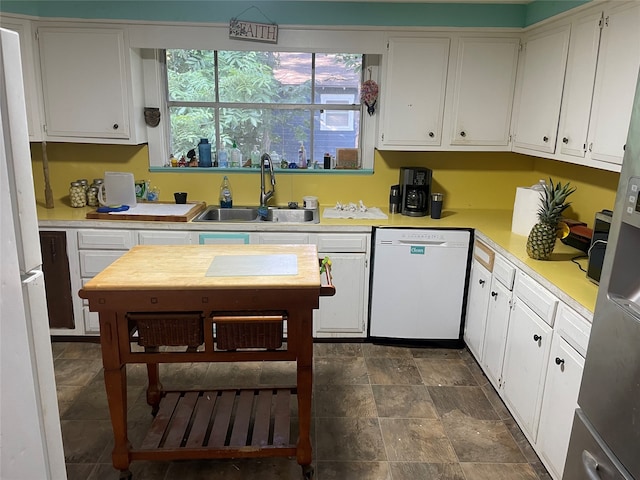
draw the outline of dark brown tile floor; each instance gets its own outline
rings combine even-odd
[[[549,476],[508,411],[467,350],[392,347],[369,344],[321,343],[314,346],[314,394],[312,427],[316,480],[550,480]],[[64,445],[69,480],[119,479],[119,473],[110,466],[112,435],[101,369],[99,345],[88,343],[54,343],[53,348]],[[301,470],[293,458],[200,461],[134,462],[131,468],[134,480],[233,480],[237,479],[284,480],[301,478]],[[161,375],[165,387],[185,385],[196,386],[214,385],[243,386],[294,382],[294,364],[249,362],[242,364],[213,364],[161,365]],[[128,366],[130,438],[135,444],[152,420],[144,395],[146,370],[138,366]]]

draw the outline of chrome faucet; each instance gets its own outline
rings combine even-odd
[[[260,207],[266,207],[269,200],[275,193],[275,186],[276,182],[273,168],[273,164],[270,156],[268,153],[264,153],[261,158],[260,162],[261,174],[260,199]],[[265,190],[265,167],[267,163],[268,165],[271,185],[271,190],[267,192]]]

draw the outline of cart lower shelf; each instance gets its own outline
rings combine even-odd
[[[297,397],[296,388],[272,388],[236,389],[189,391],[169,391],[163,394],[156,416],[139,448],[131,448],[130,453],[131,460],[161,460],[284,456],[296,456],[296,445],[290,439],[298,434],[292,431],[292,419],[297,420]]]

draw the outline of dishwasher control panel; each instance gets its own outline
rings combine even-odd
[[[376,229],[376,245],[411,245],[442,246],[464,248],[468,247],[470,236],[470,232],[466,230],[426,229]]]

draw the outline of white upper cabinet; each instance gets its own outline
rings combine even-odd
[[[137,71],[131,67],[129,55],[136,56],[126,48],[125,30],[106,28],[77,28],[39,27],[37,31],[40,57],[45,123],[45,138],[50,140],[110,143],[138,143],[145,140],[137,137],[136,133],[143,134],[138,121],[143,122],[143,110],[141,105],[137,109],[133,100],[138,92],[133,82],[138,79]]]
[[[519,92],[514,143],[514,150],[519,152],[519,149],[530,150],[553,153],[555,149],[563,86],[569,41],[570,27],[567,25],[562,27],[535,34],[526,39],[523,50],[522,71]]]
[[[379,144],[381,148],[415,150],[421,150],[441,144],[445,94],[449,56],[450,38],[389,38],[383,81],[381,85],[383,102],[381,123],[382,127],[379,134]]]
[[[26,20],[12,19],[8,19],[0,14],[0,26],[18,33],[20,38],[20,46],[22,61],[23,83],[24,83],[26,108],[29,136],[30,141],[38,141],[42,140],[41,118],[38,96],[37,77],[37,72],[34,58],[33,39],[31,22]]]
[[[501,146],[505,147],[509,145],[509,134],[519,46],[519,38],[466,38],[459,38],[455,83],[453,94],[452,119],[450,145]]]
[[[602,33],[594,94],[589,139],[592,159],[621,165],[628,131],[640,62],[640,4],[636,2],[629,2],[620,5],[616,5],[604,12],[604,25]]]
[[[562,100],[562,104],[557,144],[557,151],[562,154],[578,157],[584,157],[587,150],[587,138],[591,109],[592,96],[594,87],[602,18],[602,12],[597,12],[576,18],[571,24],[571,34],[564,90]]]

